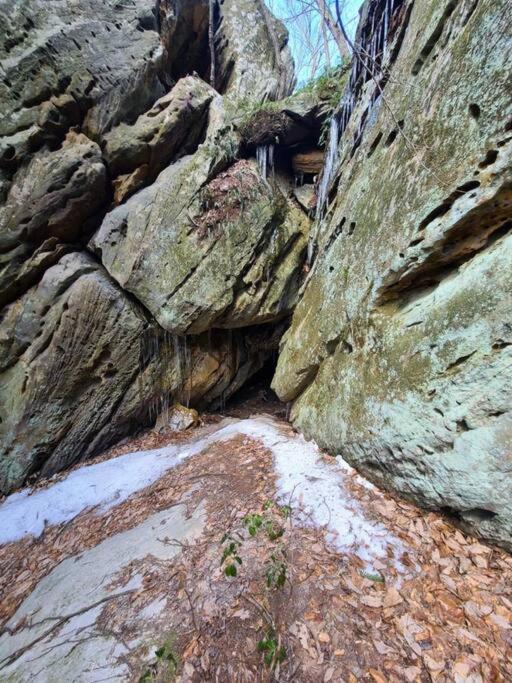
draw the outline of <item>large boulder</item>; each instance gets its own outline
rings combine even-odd
[[[0,464],[0,491],[5,492],[23,483],[29,473],[38,472],[49,475],[97,452],[107,445],[154,419],[176,400],[201,404],[223,401],[249,376],[263,365],[276,341],[273,330],[254,330],[242,335],[216,331],[214,336],[186,339],[163,333],[147,316],[144,310],[124,294],[90,256],[76,252],[64,256],[44,274],[40,282],[7,309],[0,327],[0,438],[2,445]]]
[[[316,226],[316,261],[282,347],[274,387],[283,400],[293,400],[292,419],[297,427],[377,481],[426,506],[445,510],[482,537],[512,549],[512,485],[511,462],[512,424],[512,263],[510,51],[506,0],[483,0],[477,3],[432,0],[394,3],[395,13],[384,20],[383,1],[366,2],[358,38],[364,42],[375,16],[388,24],[383,67],[385,76],[368,77],[358,63],[344,100],[347,114],[354,94],[357,101],[347,126],[347,116],[338,118],[342,132],[325,218]]]
[[[232,102],[256,103],[283,98],[291,93],[294,83],[294,65],[288,45],[288,34],[283,24],[268,11],[264,0],[225,0],[219,3],[219,23],[215,36],[216,58],[216,85]]]
[[[255,163],[246,159],[233,163],[240,139],[227,118],[222,123],[213,116],[208,137],[194,154],[181,159],[164,170],[153,184],[107,214],[91,245],[112,277],[146,307],[165,330],[181,334],[197,334],[213,327],[241,327],[277,320],[290,313],[296,302],[309,224],[307,218],[280,189],[261,176]]]
[[[195,151],[205,134],[209,107],[215,95],[215,91],[201,79],[192,76],[181,79],[171,91],[157,101],[149,111],[141,115],[132,125],[122,123],[104,136],[104,155],[117,192],[116,203],[120,202],[139,189],[155,180],[159,173],[171,163],[179,158]],[[120,192],[120,188],[126,188],[129,183],[130,192]]]

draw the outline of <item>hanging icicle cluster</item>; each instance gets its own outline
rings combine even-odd
[[[334,115],[331,120],[328,141],[328,145],[325,157],[321,176],[318,187],[317,211],[316,215],[317,219],[321,218],[322,211],[327,202],[329,187],[334,172],[337,159],[337,153],[340,134],[340,126],[338,117]]]
[[[267,179],[270,171],[273,175],[274,167],[274,158],[275,146],[271,144],[265,145],[258,145],[256,149],[256,156],[259,170],[262,178]]]
[[[209,26],[208,37],[210,56],[210,84],[215,90],[216,86],[216,62],[215,39],[215,20],[216,0],[209,0]]]
[[[171,402],[178,400],[189,406],[191,390],[192,362],[191,350],[188,337],[180,336],[159,328],[149,326],[141,342],[139,365],[139,390],[141,398],[146,407],[148,420],[152,424],[160,415],[166,422]],[[155,368],[146,382],[144,376],[146,369],[156,360]],[[176,378],[172,381],[172,368],[175,368]],[[175,392],[170,393],[173,387]]]
[[[317,221],[322,219],[327,203],[329,190],[336,168],[338,145],[340,139],[347,127],[364,84],[371,79],[377,81],[370,105],[370,109],[380,97],[380,91],[384,84],[378,82],[382,75],[382,67],[393,25],[406,0],[376,0],[369,9],[367,19],[355,44],[349,80],[342,97],[338,110],[334,113],[330,131],[327,153],[318,192],[317,209]],[[362,116],[354,138],[355,147],[360,142],[364,127],[368,120],[368,116]]]

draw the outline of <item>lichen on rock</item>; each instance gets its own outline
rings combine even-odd
[[[259,0],[221,3],[215,25],[217,83],[208,84],[210,55],[205,42],[209,6],[205,0],[120,3],[95,1],[64,7],[52,0],[26,9],[13,0],[5,0],[0,9],[7,26],[0,52],[5,77],[1,85],[0,130],[1,196],[6,200],[0,211],[0,277],[2,385],[0,400],[0,491],[19,486],[32,473],[50,474],[93,454],[132,431],[152,422],[175,400],[199,406],[220,405],[258,369],[276,347],[285,315],[290,313],[297,299],[308,221],[287,194],[261,177],[254,162],[239,159],[240,139],[232,113],[241,99],[252,105],[289,92],[294,76],[284,28],[262,9]],[[228,177],[235,183],[225,196],[220,188]],[[219,217],[211,204],[217,191],[221,204]],[[248,19],[251,29],[239,40]]]
[[[390,24],[382,71],[386,76],[383,87],[359,69],[360,89],[353,111],[341,137],[328,207],[313,231],[317,256],[309,279],[282,345],[273,386],[283,400],[294,400],[292,419],[297,427],[377,481],[424,505],[447,511],[476,534],[511,549],[512,537],[510,457],[512,396],[510,389],[510,332],[512,328],[510,301],[510,192],[511,182],[510,113],[504,2],[482,1],[478,3],[399,2]],[[358,35],[369,34],[373,14],[380,9],[377,0],[366,2]],[[498,37],[491,54],[488,48],[488,34]]]

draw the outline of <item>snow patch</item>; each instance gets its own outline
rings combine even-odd
[[[389,561],[401,572],[407,571],[399,560],[406,549],[401,540],[395,536],[381,523],[371,518],[366,514],[360,501],[350,489],[349,483],[353,482],[369,490],[377,490],[375,486],[356,473],[354,469],[338,455],[329,465],[321,459],[319,450],[315,443],[306,441],[303,436],[288,437],[283,435],[276,428],[260,419],[253,435],[260,438],[273,452],[280,502],[298,506],[298,515],[300,522],[326,528],[328,541],[334,545],[338,551],[354,553],[365,563],[367,571],[375,571],[374,560]]]
[[[168,446],[157,450],[132,452],[104,462],[82,467],[72,472],[64,479],[45,489],[23,491],[12,495],[0,506],[0,544],[18,540],[27,535],[40,536],[46,526],[68,522],[87,509],[96,508],[99,514],[126,500],[129,496],[149,486],[180,463],[211,445],[241,435],[259,440],[272,451],[280,500],[298,508],[296,513],[301,523],[325,527],[329,541],[341,552],[350,552],[361,558],[371,571],[376,559],[388,561],[392,557],[396,569],[403,570],[400,558],[406,547],[383,524],[370,518],[348,484],[352,482],[371,490],[376,490],[372,484],[360,476],[339,456],[329,464],[322,461],[318,447],[301,436],[285,434],[275,421],[265,415],[232,423],[205,437],[187,445]]]
[[[132,452],[103,462],[84,466],[71,472],[66,478],[46,488],[37,490],[27,489],[9,496],[0,507],[0,545],[19,540],[28,534],[38,537],[43,533],[45,526],[69,522],[86,509],[97,508],[98,513],[102,513],[126,500],[129,496],[151,485],[167,472],[191,456],[199,453],[213,443],[231,438],[239,432],[237,423],[229,425],[206,437],[187,445],[167,446],[156,450]]]

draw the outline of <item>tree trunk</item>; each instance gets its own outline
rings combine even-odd
[[[332,13],[327,4],[326,0],[316,0],[317,5],[324,22],[331,33],[338,47],[340,55],[343,59],[350,59],[351,53],[349,45],[345,38],[341,28],[338,25]]]

